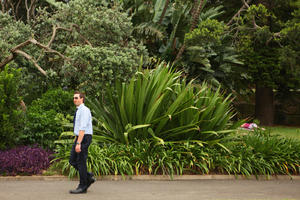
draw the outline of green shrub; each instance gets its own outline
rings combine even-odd
[[[21,130],[23,126],[23,119],[24,119],[22,110],[20,108],[21,97],[18,94],[20,71],[6,66],[3,71],[0,71],[0,149],[10,148],[18,143],[19,137],[21,133]]]
[[[265,131],[258,130],[253,133],[247,135],[242,138],[243,143],[249,147],[254,155],[256,156],[257,160],[264,160],[268,164],[264,164],[270,168],[270,170],[264,169],[271,174],[298,174],[300,171],[300,144],[298,140],[289,138],[283,138],[277,135],[270,135],[270,133]]]
[[[128,84],[117,82],[115,87],[116,89],[116,95],[113,88],[108,88],[106,91],[107,96],[100,98],[100,100],[92,100],[88,102],[96,121],[95,128],[95,133],[100,134],[104,141],[116,142],[120,143],[129,144],[137,140],[149,139],[153,139],[160,143],[186,141],[196,141],[202,144],[219,144],[219,141],[235,130],[235,126],[231,120],[234,115],[230,105],[231,101],[230,96],[226,97],[219,90],[214,90],[206,84],[196,86],[181,79],[181,72],[176,72],[168,65],[162,63],[155,69],[136,73],[136,76],[132,78]]]
[[[149,141],[136,141],[133,145],[117,144],[104,144],[100,146],[94,142],[89,148],[88,165],[88,169],[98,176],[109,175],[122,175],[161,174],[173,176],[175,174],[191,173],[190,171],[201,174],[208,173],[208,155],[205,151],[205,148],[201,147],[197,144],[184,144],[186,145],[179,144],[157,145]],[[72,144],[70,143],[62,145],[58,145],[57,147],[53,166],[64,174],[68,174],[70,178],[78,175],[75,169],[70,166],[69,161],[69,157]]]
[[[282,174],[295,175],[300,174],[300,145],[298,141],[294,140],[281,138],[276,136],[272,136],[260,132],[258,133],[250,133],[249,135],[232,138],[228,142],[224,143],[229,151],[224,148],[217,146],[202,146],[195,142],[175,143],[170,143],[163,145],[157,145],[155,142],[146,140],[138,141],[128,145],[124,144],[103,144],[99,145],[95,142],[100,138],[94,135],[94,141],[89,149],[88,168],[97,175],[139,175],[152,174],[156,175],[161,174],[173,176],[173,175],[192,174],[216,174],[255,175],[278,175]],[[57,145],[56,152],[55,167],[64,174],[68,174],[71,178],[77,174],[76,170],[69,165],[69,158],[72,142],[67,140],[62,140],[58,142],[64,145]]]
[[[72,101],[73,93],[65,91],[61,89],[52,89],[43,94],[41,98],[33,101],[31,105],[29,106],[27,111],[26,118],[25,133],[22,139],[25,144],[40,144],[43,148],[47,148],[54,149],[54,142],[63,131],[62,124],[67,121],[65,118],[68,115],[73,114],[74,106]]]
[[[67,56],[73,61],[70,63],[66,63],[63,68],[63,73],[67,75],[63,79],[64,84],[70,87],[74,87],[75,84],[79,89],[84,91],[91,96],[99,96],[107,86],[112,85],[115,80],[128,81],[137,70],[139,61],[139,51],[141,50],[136,49],[136,44],[130,42],[128,46],[110,45],[107,47],[92,47],[88,45],[82,46],[77,46],[67,49]]]
[[[208,153],[211,155],[212,164],[219,173],[238,174],[249,175],[253,174],[258,175],[292,174],[299,174],[300,170],[300,145],[297,140],[289,139],[271,135],[267,132],[259,130],[254,132],[250,132],[246,135],[237,137],[237,138],[226,144],[231,153],[229,153],[223,149],[219,150],[213,149]]]

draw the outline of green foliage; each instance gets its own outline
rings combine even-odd
[[[0,149],[9,148],[17,144],[18,144],[22,126],[23,124],[24,114],[20,108],[20,104],[22,99],[18,94],[19,84],[19,80],[21,71],[13,68],[7,65],[2,72],[0,70]]]
[[[126,81],[136,70],[141,56],[147,61],[147,51],[144,46],[135,40],[132,36],[132,32],[133,28],[129,17],[124,13],[120,12],[118,7],[109,8],[104,6],[98,2],[90,0],[88,1],[77,0],[71,1],[67,4],[48,1],[53,7],[42,7],[36,9],[36,17],[26,25],[20,21],[16,22],[10,15],[1,13],[0,20],[0,59],[1,63],[10,53],[10,50],[16,46],[32,37],[42,44],[64,55],[70,57],[65,59],[50,51],[46,51],[38,46],[32,44],[25,46],[19,49],[30,55],[47,73],[47,78],[43,76],[37,70],[31,61],[18,54],[14,55],[14,63],[22,67],[22,85],[24,85],[21,92],[24,97],[24,101],[28,104],[41,95],[50,88],[61,87],[67,87],[70,89],[78,89],[83,90],[90,94],[96,96],[103,88],[100,86],[109,84],[120,76],[122,81]],[[79,61],[77,56],[81,56],[83,60]],[[98,76],[102,72],[104,76]],[[74,71],[81,73],[75,74]],[[99,92],[91,92],[96,90]]]
[[[300,170],[300,159],[299,155],[300,147],[298,140],[288,139],[276,136],[272,136],[267,132],[258,130],[254,132],[249,132],[247,135],[238,137],[237,140],[232,141],[227,144],[228,147],[232,153],[225,157],[226,152],[222,150],[223,153],[218,154],[213,160],[219,161],[214,164],[222,166],[220,168],[222,173],[226,172],[229,173],[250,175],[253,174],[257,175],[262,174],[266,175],[283,174],[299,174]]]
[[[280,32],[280,38],[277,40],[281,43],[282,47],[279,51],[280,53],[279,62],[283,70],[282,74],[285,75],[280,78],[280,84],[282,92],[286,91],[290,88],[297,88],[300,83],[300,62],[299,64],[300,57],[300,53],[299,42],[300,38],[299,34],[300,30],[300,8],[293,13],[294,18],[286,23],[283,28]]]
[[[136,1],[124,0],[122,2],[122,6],[127,13],[131,16],[134,27],[134,34],[136,38],[140,38],[148,48],[151,56],[157,56],[169,62],[174,62],[177,53],[184,43],[185,35],[190,31],[191,23],[193,20],[193,9],[197,6],[195,1],[174,1],[160,0],[142,1],[140,0]],[[206,1],[205,0],[198,20],[203,21],[214,18],[222,14],[222,6],[218,6],[210,9],[205,9]]]
[[[173,71],[169,65],[162,63],[155,69],[139,72],[132,78],[128,84],[116,82],[116,95],[110,87],[106,91],[108,95],[99,100],[93,100],[88,102],[96,122],[96,127],[95,132],[103,136],[103,140],[128,144],[135,142],[137,138],[142,140],[151,138],[159,143],[195,140],[201,144],[219,144],[219,141],[233,131],[235,127],[231,121],[234,114],[230,106],[231,100],[230,96],[224,97],[219,89],[215,91],[210,88],[205,84],[197,86],[180,79],[182,73]]]
[[[200,22],[197,28],[196,28],[185,36],[186,52],[181,62],[191,78],[195,78],[199,81],[207,81],[216,85],[223,84],[223,86],[231,88],[235,87],[236,89],[243,72],[240,70],[242,63],[236,50],[231,43],[231,37],[228,28],[225,24],[214,19],[209,18]]]
[[[59,135],[64,131],[62,124],[69,121],[64,117],[68,115],[73,113],[72,93],[65,91],[61,89],[52,89],[43,94],[41,98],[33,101],[31,105],[28,108],[26,115],[26,122],[24,132],[22,139],[23,143],[30,144],[38,144],[45,148],[52,149],[54,148],[54,140],[57,140]]]
[[[70,48],[67,51],[67,55],[72,59],[72,63],[66,63],[63,68],[63,72],[65,75],[64,82],[66,86],[71,83],[77,85],[83,90],[89,94],[93,96],[100,96],[100,94],[103,90],[106,87],[113,84],[117,80],[125,82],[134,74],[137,69],[137,64],[139,59],[137,50],[132,46],[135,44],[129,44],[133,47],[122,47],[118,45],[111,45],[107,47],[92,47],[87,45]]]
[[[168,1],[164,0],[142,1],[123,1],[123,6],[132,17],[132,21],[135,27],[134,34],[137,38],[141,38],[148,47],[151,55],[161,58],[169,62],[173,62],[176,58],[179,50],[185,45],[185,50],[183,54],[175,65],[179,68],[184,70],[190,79],[195,79],[200,82],[203,81],[208,81],[212,83],[217,83],[221,82],[232,88],[235,82],[239,82],[241,72],[240,68],[241,62],[236,51],[233,46],[226,27],[223,22],[218,21],[215,19],[225,13],[221,5],[216,6],[217,2],[212,3],[215,6],[206,7],[210,2],[205,0],[198,19],[199,21],[194,31],[190,32],[191,24],[193,20],[193,9],[197,7],[196,1]],[[235,81],[231,78],[235,76]],[[164,7],[166,12],[163,12]]]
[[[267,24],[268,24],[268,20],[271,18],[276,19],[275,15],[268,10],[263,4],[259,4],[257,5],[251,5],[247,11],[247,13],[244,17],[245,22],[250,24],[254,23],[253,22],[254,17],[258,26],[263,26]]]
[[[0,12],[0,63],[11,54],[10,50],[20,44],[24,42],[34,35],[34,31],[30,25],[26,25],[21,21],[17,21],[11,16],[7,13]],[[15,58],[10,64],[10,66],[21,68],[22,72],[20,78],[20,84],[23,86],[19,88],[19,92],[24,98],[24,102],[27,104],[33,100],[41,95],[45,89],[46,82],[44,78],[45,77],[41,78],[41,76],[37,70],[33,65],[31,61],[29,61],[23,57],[15,54]],[[39,55],[37,50],[38,48],[33,45],[29,45],[19,49],[34,57]]]
[[[129,145],[121,144],[107,144],[99,145],[93,142],[89,149],[88,169],[92,171],[98,176],[109,175],[152,175],[163,174],[172,177],[173,175],[192,174],[240,174],[248,176],[251,175],[266,175],[266,176],[283,174],[292,175],[296,175],[300,173],[300,157],[299,159],[300,146],[298,141],[271,136],[267,133],[261,132],[251,132],[247,135],[234,137],[235,138],[226,138],[229,140],[224,144],[230,151],[214,146],[202,146],[197,143],[192,142],[178,143],[170,143],[163,145],[156,145],[152,142],[147,140],[141,141],[137,141]],[[71,143],[57,146],[54,167],[64,174],[68,174],[71,178],[78,174],[75,169],[70,166],[69,161],[69,154],[71,147]]]
[[[148,141],[136,141],[133,145],[115,144],[108,144],[100,146],[93,142],[89,148],[88,165],[88,169],[98,176],[109,175],[130,175],[153,174],[155,175],[160,174],[173,176],[175,174],[181,175],[190,171],[197,173],[207,173],[209,172],[207,160],[209,155],[206,152],[204,148],[196,144],[169,144],[165,146],[161,145],[155,145]],[[55,168],[59,169],[64,174],[68,174],[70,178],[78,174],[75,169],[71,167],[68,161],[71,145],[65,145],[56,147],[56,157],[53,161]]]
[[[222,23],[214,19],[206,19],[208,20],[201,21],[196,29],[195,29],[191,32],[186,34],[185,37],[185,42],[187,46],[207,45],[214,43],[219,44],[221,43],[221,37],[224,33],[226,26]]]
[[[172,31],[174,31],[173,23],[172,23],[175,10],[177,4],[175,2],[174,7],[170,6],[171,5],[170,1],[164,0],[155,0],[147,2],[143,1],[136,1],[134,4],[132,1],[124,0],[122,6],[129,14],[131,16],[134,27],[134,34],[136,38],[140,38],[149,48],[148,48],[152,56],[158,55],[161,51],[162,41],[166,41],[171,33],[167,29],[168,26],[172,26]]]
[[[69,114],[74,114],[71,112],[75,109],[72,108],[74,107],[73,102],[73,93],[68,91],[64,91],[63,89],[59,88],[57,89],[51,89],[42,95],[42,97],[34,101],[31,105],[32,109],[36,111],[43,110],[49,110],[53,109],[54,110],[58,113]]]
[[[240,30],[237,45],[238,50],[242,57],[244,63],[247,68],[247,72],[251,78],[251,82],[257,85],[273,88],[276,88],[281,73],[282,67],[279,63],[279,47],[277,42],[273,40],[273,35],[278,23],[274,14],[263,5],[259,4],[258,6],[254,5],[250,6],[246,13],[240,20]],[[273,22],[272,26],[269,25]]]
[[[116,79],[126,81],[136,71],[141,55],[147,61],[147,51],[144,46],[136,41],[132,36],[132,32],[133,28],[130,20],[125,13],[120,12],[118,7],[109,8],[101,5],[101,3],[94,1],[75,0],[68,3],[58,6],[56,13],[52,15],[45,10],[40,10],[40,15],[34,27],[39,33],[39,37],[48,43],[52,35],[53,26],[62,28],[57,30],[56,36],[51,45],[51,47],[65,55],[69,59],[63,60],[57,56],[50,56],[44,53],[45,59],[45,66],[51,81],[55,84],[59,83],[63,87],[67,86],[69,88],[85,91],[91,96],[98,96],[105,86],[110,85]]]
[[[5,13],[0,12],[0,28],[1,26],[0,33],[0,61],[3,61],[6,57],[10,55],[10,54],[9,50],[16,46],[16,45],[21,43],[28,39],[31,35],[33,31],[31,29],[29,25],[25,25],[23,22],[14,20],[13,17]]]
[[[299,60],[299,34],[299,9],[292,12],[293,8],[291,1],[283,2],[276,1],[276,7],[269,7],[265,4],[251,5],[247,12],[243,17],[239,18],[239,32],[237,46],[245,64],[246,69],[251,78],[251,82],[257,85],[278,89],[279,91],[284,93],[289,91],[289,89],[298,88],[300,68],[297,60]],[[285,10],[291,10],[288,12],[282,13]]]
[[[49,18],[48,21],[55,24],[60,24],[67,28],[68,28],[72,25],[77,25],[80,30],[80,34],[75,32],[71,35],[73,39],[78,40],[84,43],[81,39],[85,39],[90,42],[94,46],[106,46],[109,44],[118,44],[121,46],[126,46],[125,42],[134,39],[131,38],[132,26],[130,20],[125,13],[121,13],[117,7],[110,9],[106,7],[99,5],[99,3],[95,1],[89,0],[73,0],[67,4],[63,4],[54,15]]]

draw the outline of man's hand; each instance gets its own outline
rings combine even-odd
[[[81,151],[81,145],[80,144],[76,144],[75,151],[78,153],[82,152]]]
[[[76,152],[79,153],[81,152],[81,143],[83,139],[85,132],[86,131],[80,130],[79,133],[77,140],[77,143],[75,149]]]

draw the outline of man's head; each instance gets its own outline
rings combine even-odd
[[[84,104],[85,97],[84,93],[77,91],[74,92],[73,101],[76,106],[80,106],[83,102]]]

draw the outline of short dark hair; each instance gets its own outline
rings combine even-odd
[[[80,98],[83,98],[83,102],[85,102],[85,94],[84,93],[79,91],[75,91],[74,94],[79,94]]]

